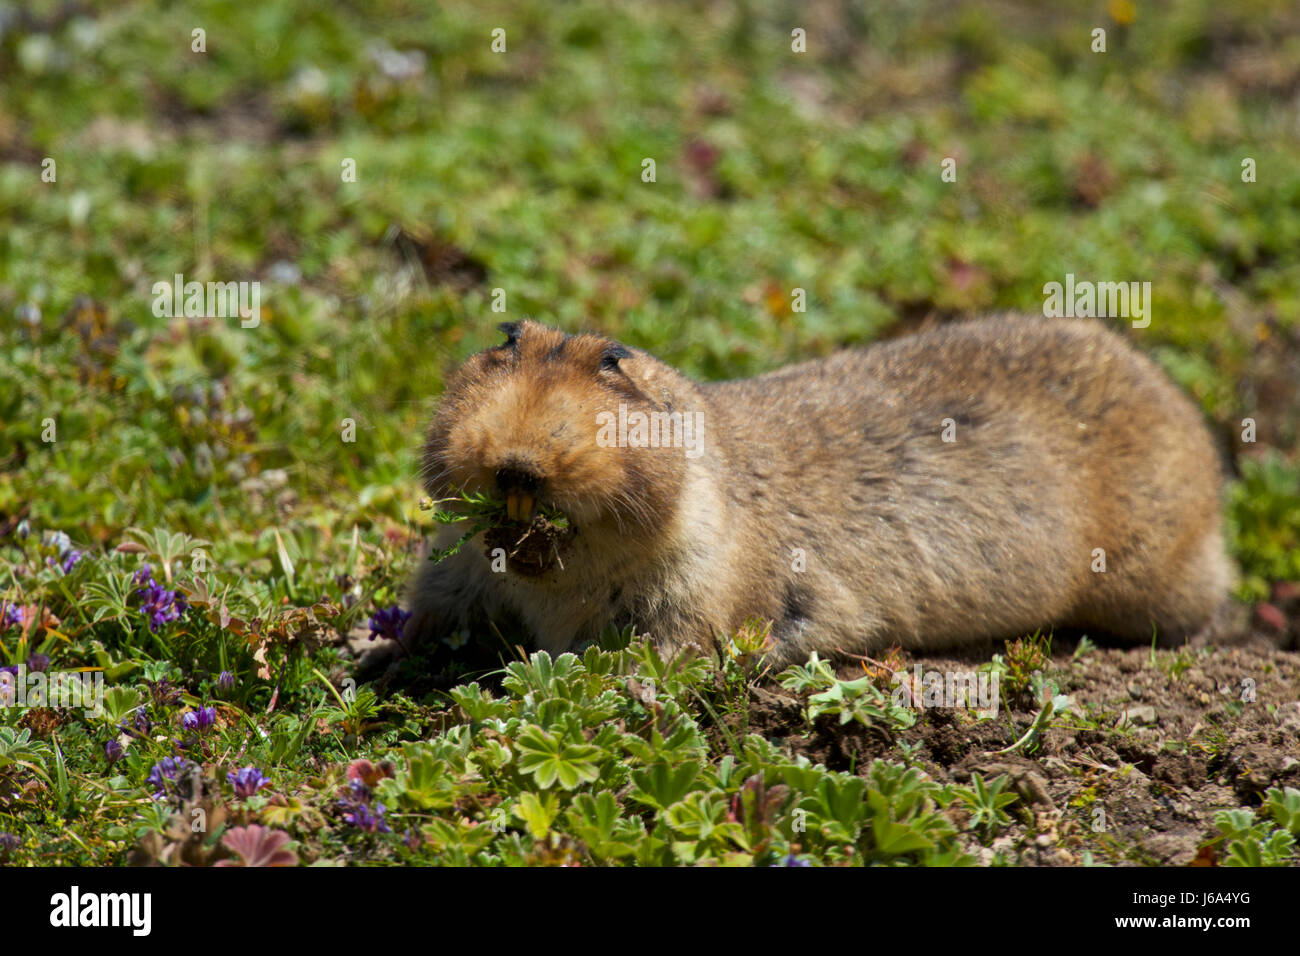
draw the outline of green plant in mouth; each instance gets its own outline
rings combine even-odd
[[[421,504],[422,510],[431,510],[433,521],[440,525],[452,525],[468,521],[470,526],[452,545],[443,549],[431,549],[429,559],[438,563],[459,552],[464,545],[478,534],[512,522],[507,515],[505,502],[486,492],[463,492],[459,494],[435,500],[424,498]],[[539,505],[538,512],[552,528],[563,532],[571,527],[568,518],[558,509],[545,505]]]

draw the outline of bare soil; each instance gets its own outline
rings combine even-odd
[[[994,719],[978,719],[974,710],[944,708],[922,709],[915,725],[899,734],[823,716],[809,729],[797,699],[771,683],[753,689],[749,730],[783,742],[794,752],[839,771],[862,772],[873,758],[900,759],[900,746],[917,748],[911,758],[937,781],[968,783],[973,772],[1010,775],[1021,800],[1011,807],[1017,823],[982,853],[987,863],[997,854],[1018,865],[1078,865],[1089,850],[1096,862],[1138,865],[1213,865],[1214,815],[1221,810],[1258,807],[1266,790],[1274,786],[1300,787],[1300,655],[1258,641],[1241,646],[1170,650],[1099,648],[1074,659],[1071,647],[1057,648],[1047,673],[1073,701],[1028,753],[997,753],[1025,735],[1037,712],[1031,700],[1004,705]],[[969,671],[988,658],[929,658],[918,659],[925,671]]]

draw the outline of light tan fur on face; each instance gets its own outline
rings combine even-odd
[[[567,513],[577,529],[557,567],[535,578],[493,571],[478,541],[441,564],[424,563],[414,582],[408,637],[436,637],[485,617],[513,615],[552,653],[594,637],[604,626],[634,623],[666,647],[709,647],[753,616],[774,621],[773,663],[800,662],[810,654],[870,653],[894,643],[918,651],[1062,625],[1098,629],[1135,640],[1150,640],[1154,626],[1166,640],[1190,635],[1207,623],[1233,579],[1221,536],[1219,463],[1198,411],[1153,364],[1095,321],[1005,317],[964,323],[740,381],[699,385],[642,352],[633,351],[612,371],[599,368],[612,342],[523,322],[514,344],[473,356],[450,381],[426,443],[425,482],[432,496],[491,489],[501,468],[522,467],[542,479],[536,498]],[[607,449],[596,444],[597,414],[616,411],[620,402],[632,409],[704,413],[703,454],[689,458],[680,447]],[[1093,571],[1095,548],[1105,551],[1106,572]],[[952,419],[956,441],[942,442],[945,419]]]

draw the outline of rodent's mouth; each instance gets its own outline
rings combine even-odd
[[[565,519],[552,520],[539,510],[525,523],[528,513],[516,510],[507,522],[498,524],[487,530],[484,539],[489,560],[498,556],[493,552],[504,551],[508,571],[527,577],[538,577],[557,567],[564,569],[562,554],[571,538],[576,534],[576,529]]]

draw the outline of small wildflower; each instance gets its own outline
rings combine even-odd
[[[367,833],[390,833],[391,829],[385,820],[386,807],[382,803],[374,805],[373,809],[367,804],[362,803],[350,812],[344,814],[345,821]]]
[[[20,609],[17,605],[7,601],[0,601],[0,630],[20,624],[22,620],[22,613]]]
[[[338,801],[340,807],[345,811],[343,815],[346,822],[368,833],[390,833],[391,829],[385,819],[386,807],[380,803],[371,806],[372,791],[361,778],[355,777],[350,781],[342,799]]]
[[[411,615],[396,605],[391,608],[380,610],[370,617],[369,622],[370,634],[368,639],[373,640],[377,637],[382,637],[393,640],[400,640],[405,624]]]
[[[172,684],[170,680],[164,677],[157,681],[145,681],[148,687],[155,706],[162,708],[179,704],[182,697],[182,689]]]
[[[62,564],[62,569],[64,574],[69,574],[83,556],[83,552],[74,549],[69,551],[67,555],[63,557]]]
[[[110,766],[122,758],[124,750],[119,740],[114,738],[107,742],[105,746],[105,755]]]
[[[38,652],[29,656],[26,663],[27,669],[31,672],[47,672],[51,661],[50,656]]]
[[[790,852],[786,858],[772,866],[791,867],[811,867],[810,861],[800,859],[794,852]]]
[[[235,679],[233,674],[229,671],[223,670],[218,677],[217,684],[218,689],[224,692],[228,692],[234,688],[235,684]]]
[[[368,801],[371,797],[372,791],[369,785],[363,780],[359,778],[349,779],[348,792],[345,798],[345,802],[359,803]]]
[[[165,796],[168,782],[175,784],[187,771],[191,764],[182,758],[165,757],[153,766],[146,782],[154,788],[153,799],[159,799]]]
[[[252,766],[248,766],[236,772],[227,772],[227,779],[235,791],[236,796],[243,798],[251,797],[265,787],[270,786],[271,781],[267,778],[256,768]]]
[[[148,619],[150,630],[156,632],[168,623],[179,619],[186,608],[185,600],[175,592],[164,588],[155,583],[139,591],[144,598],[140,611]]]
[[[186,601],[177,591],[164,588],[153,578],[150,566],[146,563],[134,574],[132,582],[138,596],[142,597],[141,613],[148,619],[150,630],[155,632],[162,628],[165,624],[179,619],[188,608]]]
[[[211,706],[204,706],[196,710],[192,710],[183,715],[182,722],[185,729],[202,732],[207,730],[214,724],[216,716],[215,708]]]
[[[139,734],[147,736],[152,732],[153,726],[153,722],[148,716],[145,710],[141,709],[136,715],[133,721],[134,728]],[[123,723],[122,730],[127,729]]]
[[[4,832],[0,834],[0,861],[6,860],[9,856],[21,846],[21,842],[20,838],[13,834],[8,832]]]
[[[443,641],[450,649],[457,650],[469,642],[471,632],[467,629],[462,629],[451,633],[443,637]]]

